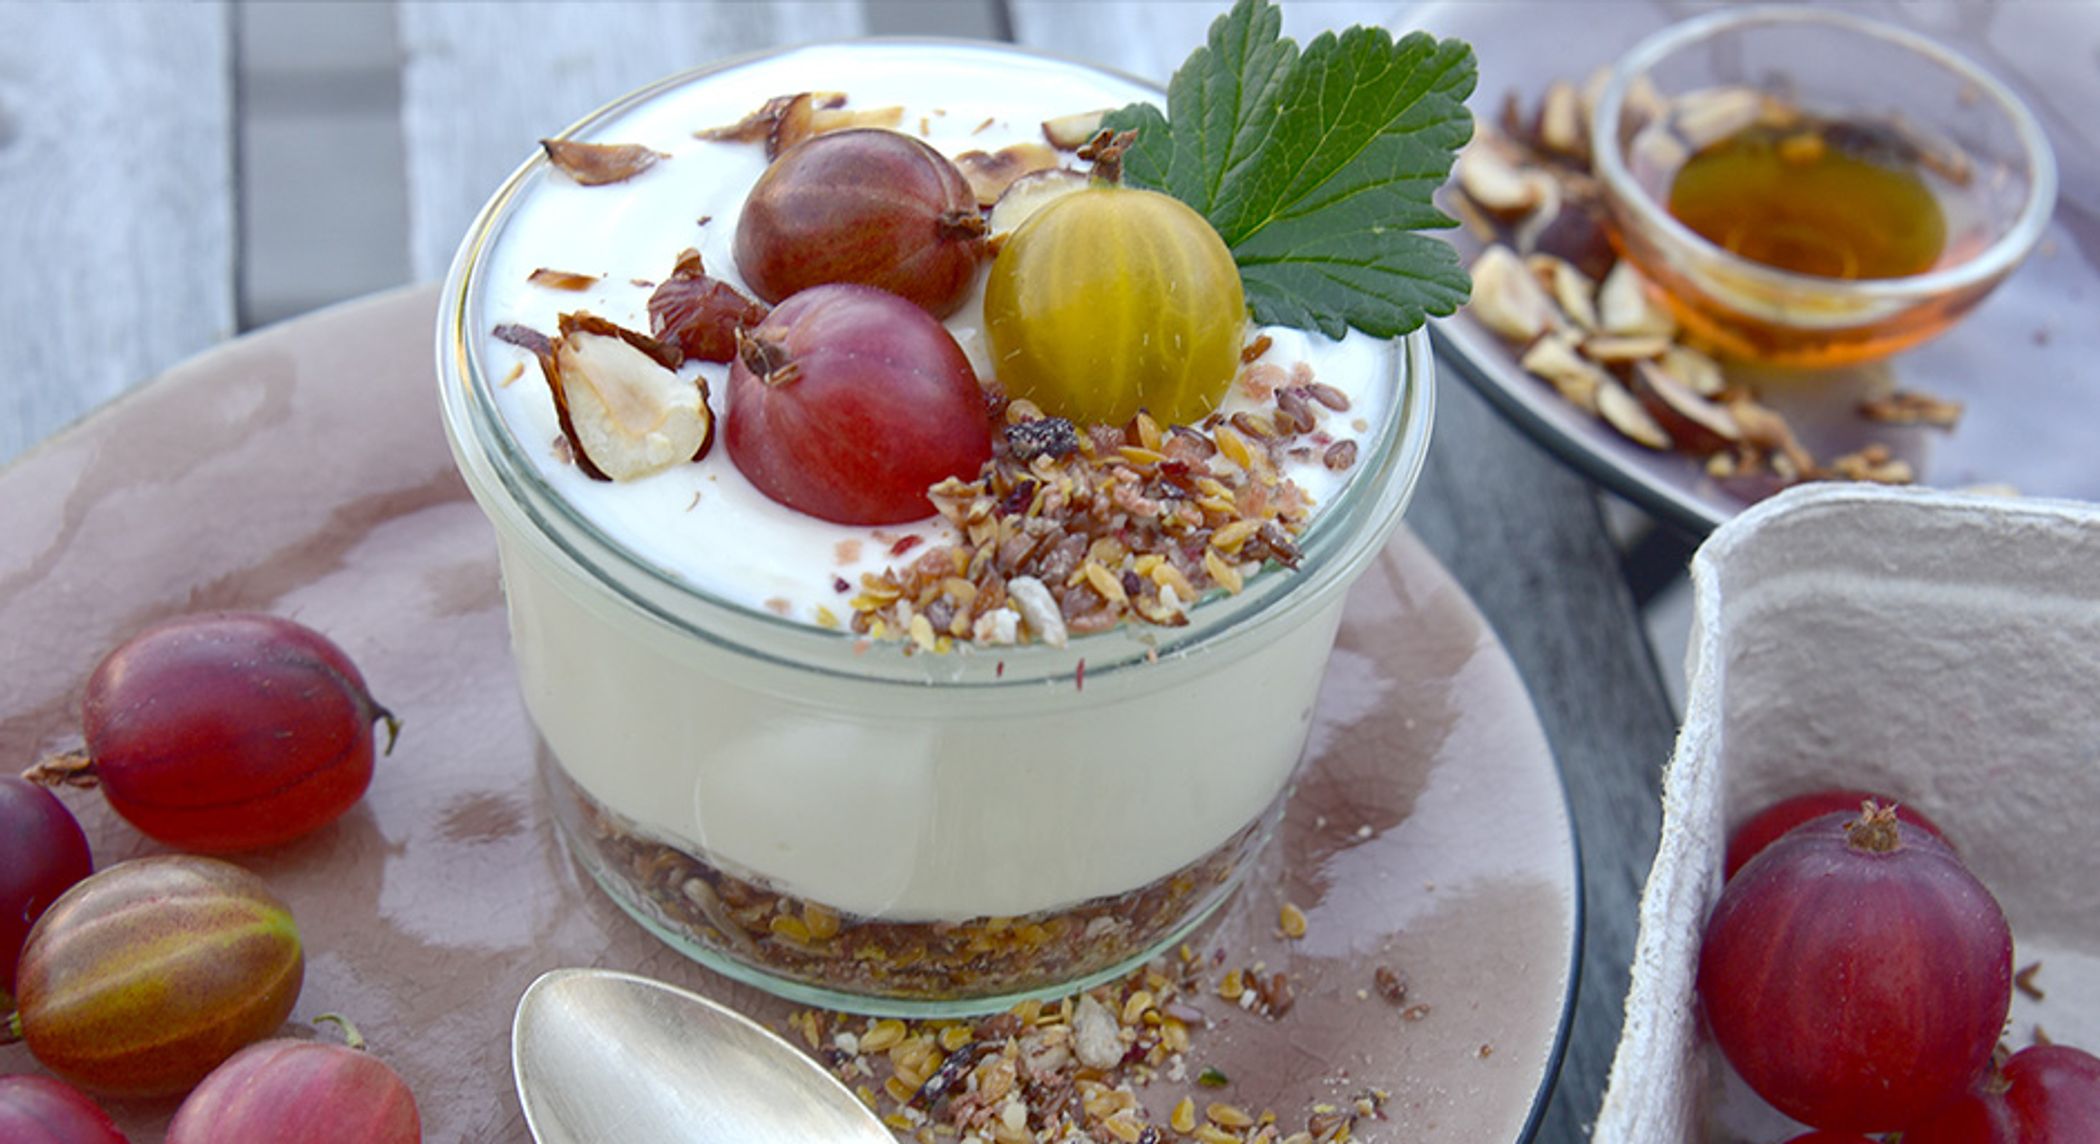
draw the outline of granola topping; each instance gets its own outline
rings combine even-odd
[[[1302,532],[1356,475],[1394,401],[1390,348],[1355,334],[1336,343],[1298,330],[1248,329],[1241,373],[1216,416],[1196,424],[1072,425],[1000,399],[979,305],[973,300],[945,322],[985,385],[997,452],[985,470],[935,490],[936,515],[874,538],[867,529],[802,518],[762,499],[721,449],[691,464],[628,466],[644,476],[610,485],[587,479],[590,455],[554,420],[545,388],[505,387],[498,401],[519,440],[533,442],[540,474],[584,516],[639,557],[712,595],[798,621],[904,655],[1073,639],[1122,624],[1179,627],[1204,597],[1242,591],[1259,570],[1291,566]],[[1085,178],[1086,160],[1063,148],[1094,108],[1129,102],[1120,86],[1029,78],[973,94],[973,107],[944,109],[927,102],[924,78],[879,71],[843,56],[818,72],[829,91],[806,91],[808,66],[754,64],[749,82],[734,91],[706,85],[640,105],[591,130],[622,150],[558,148],[572,169],[583,159],[633,167],[620,187],[583,187],[566,174],[532,185],[491,257],[483,350],[493,375],[543,354],[563,313],[587,312],[683,348],[679,377],[706,384],[713,415],[730,419],[725,345],[757,316],[730,250],[744,199],[773,154],[814,133],[881,123],[916,135],[980,176],[980,201],[1002,185]],[[592,270],[557,282],[531,274],[547,267]],[[753,100],[752,85],[777,83],[780,99]],[[1068,122],[1043,112],[1082,111]]]

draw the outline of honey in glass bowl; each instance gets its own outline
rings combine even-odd
[[[2045,136],[2013,92],[1958,55],[1914,32],[1835,11],[1798,7],[1741,7],[1706,14],[1659,31],[1620,59],[1591,113],[1594,166],[1615,222],[1620,251],[1659,287],[1687,332],[1727,356],[1784,366],[1831,367],[1882,358],[1942,333],[1977,304],[2031,251],[2053,212],[2056,170]]]
[[[1965,179],[1937,177],[1920,161],[1920,150],[1895,130],[1875,124],[1813,121],[1753,124],[1692,154],[1670,181],[1667,201],[1669,213],[1711,242],[1752,261],[1801,274],[1844,279],[1895,278],[1924,273],[1937,265],[1948,246],[1950,213],[1960,216]]]

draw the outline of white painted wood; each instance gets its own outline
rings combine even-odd
[[[222,5],[68,4],[37,2],[0,8],[0,252],[0,326],[10,358],[0,377],[0,461],[5,461],[96,406],[233,332],[235,308],[232,92],[228,16]]]
[[[1659,773],[1670,752],[1676,723],[1590,487],[1505,423],[1451,371],[1445,371],[1429,466],[1407,520],[1468,591],[1498,632],[1527,682],[1562,769],[1583,847],[1585,902],[1584,960],[1576,1017],[1558,1086],[1537,1139],[1555,1144],[1587,1139],[1616,1043],[1633,947],[1636,907],[1659,834]],[[1016,39],[1023,44],[1114,66],[1164,83],[1229,3],[1224,0],[1159,4],[1112,0],[1016,0],[1011,9]],[[1401,33],[1410,28],[1404,3],[1283,2],[1284,32],[1303,44],[1323,30],[1375,22]],[[1478,115],[1498,94],[1478,93],[1470,103]]]
[[[867,26],[862,6],[850,0],[792,0],[780,3],[626,3],[402,4],[398,11],[403,52],[403,127],[407,161],[411,268],[417,279],[440,278],[478,208],[517,165],[529,157],[535,140],[550,135],[614,98],[661,77],[723,58],[791,42],[861,35]]]

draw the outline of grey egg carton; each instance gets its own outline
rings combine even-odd
[[[2100,506],[1843,484],[1794,489],[1743,513],[1711,535],[1692,562],[1695,608],[1686,717],[1664,781],[1661,847],[1644,890],[1625,1024],[1593,1139],[1601,1144],[1777,1142],[1802,1129],[1751,1094],[1707,1039],[1694,986],[1701,929],[1721,889],[1724,842],[1734,828],[1774,800],[1841,786],[1886,792],[1934,818],[2003,907],[2015,935],[2015,968],[2043,963],[2031,979],[2043,998],[2016,989],[2005,1041],[2022,1048],[2038,1035],[2100,1052],[2100,762]]]

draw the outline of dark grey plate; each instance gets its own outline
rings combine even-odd
[[[1817,373],[1756,373],[1765,401],[1784,415],[1816,457],[1826,460],[1879,440],[1912,464],[1921,483],[1947,489],[2006,484],[2024,495],[2100,501],[2100,129],[2090,112],[2100,105],[2100,3],[1966,2],[1856,5],[1853,10],[1916,28],[1970,56],[2026,98],[2055,147],[2061,186],[2055,218],[2034,254],[1980,307],[1940,339],[1873,366]],[[1513,347],[1463,313],[1433,325],[1442,364],[1471,383],[1516,424],[1571,464],[1664,519],[1701,536],[1749,503],[1716,486],[1693,459],[1652,452],[1626,440],[1519,368]],[[1496,115],[1506,92],[1517,91],[1529,107],[1554,78],[1580,81],[1660,26],[1713,6],[1650,0],[1448,0],[1410,12],[1409,24],[1475,44],[1482,79],[1471,105],[1482,118]],[[1966,412],[1953,430],[1871,424],[1854,413],[1859,399],[1896,387],[1963,402]],[[1480,244],[1459,230],[1452,238],[1469,261]]]

